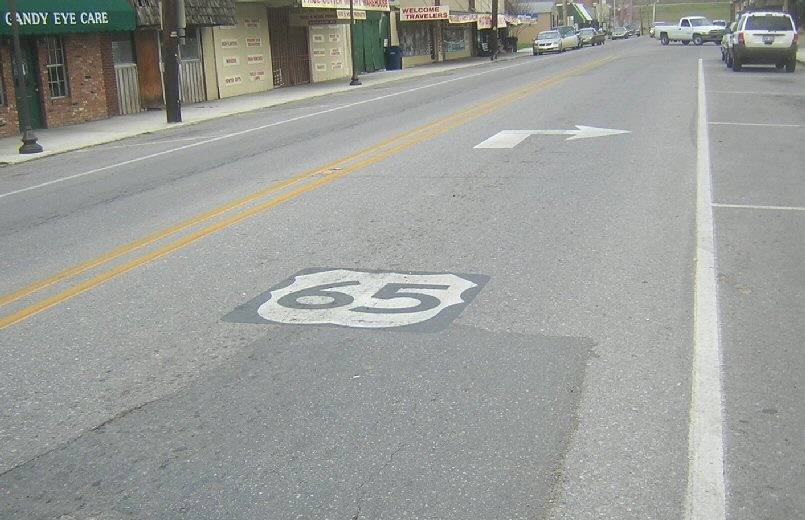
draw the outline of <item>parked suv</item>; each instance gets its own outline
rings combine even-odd
[[[795,29],[791,16],[785,13],[768,11],[757,11],[743,14],[739,21],[733,37],[731,49],[732,67],[733,71],[740,71],[743,65],[750,64],[773,64],[779,69],[785,68],[787,72],[794,72],[796,67],[796,57],[798,45],[798,35]]]

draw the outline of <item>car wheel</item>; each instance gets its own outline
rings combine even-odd
[[[669,45],[670,41],[667,34],[663,33],[661,36],[660,40],[662,45],[665,46]]]
[[[702,36],[700,35],[694,35],[693,42],[695,45],[699,46],[703,45],[704,42]]]
[[[687,41],[684,41],[684,39],[681,43],[684,45],[687,45],[691,42]]]
[[[795,72],[796,68],[797,61],[796,58],[792,58],[786,65],[786,69],[785,67],[786,72],[791,73]]]

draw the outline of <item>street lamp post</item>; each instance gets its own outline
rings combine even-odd
[[[355,57],[355,30],[354,7],[354,0],[350,0],[349,4],[350,20],[350,40],[351,50],[352,72],[352,76],[349,85],[352,86],[357,86],[362,84],[358,78],[357,67]]]
[[[25,72],[19,34],[19,22],[17,18],[16,0],[8,0],[9,12],[11,19],[11,26],[13,45],[15,76],[16,76],[15,87],[17,94],[17,100],[21,99],[20,94],[22,94],[22,102],[17,101],[17,110],[20,117],[22,144],[19,150],[19,154],[26,154],[41,153],[43,149],[31,127],[29,108],[25,94]]]

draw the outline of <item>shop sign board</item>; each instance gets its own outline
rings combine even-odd
[[[306,8],[329,9],[349,9],[350,0],[300,0],[301,7]],[[353,7],[355,10],[390,11],[389,4],[389,0],[353,0]]]
[[[126,0],[21,0],[17,2],[16,17],[21,35],[36,35],[120,31],[133,31],[136,27],[136,15],[130,3]],[[12,17],[7,2],[0,1],[0,35],[11,35]]]
[[[296,27],[304,27],[314,25],[327,25],[341,23],[348,23],[350,19],[349,9],[299,9],[291,11],[289,19],[290,25]],[[354,10],[354,20],[366,20],[366,11],[360,10]]]
[[[449,24],[457,24],[476,23],[478,19],[478,15],[475,13],[449,13]]]
[[[488,29],[492,28],[492,14],[478,14],[477,29]],[[504,28],[507,26],[506,19],[506,15],[498,15],[497,20],[497,28]]]
[[[400,21],[403,22],[419,21],[442,20],[449,20],[450,7],[446,5],[445,6],[439,5],[437,6],[403,7],[400,10]]]

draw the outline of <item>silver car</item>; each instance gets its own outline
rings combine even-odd
[[[564,50],[561,37],[559,32],[555,30],[545,31],[539,33],[533,43],[533,55],[539,55],[548,52],[564,52]]]

